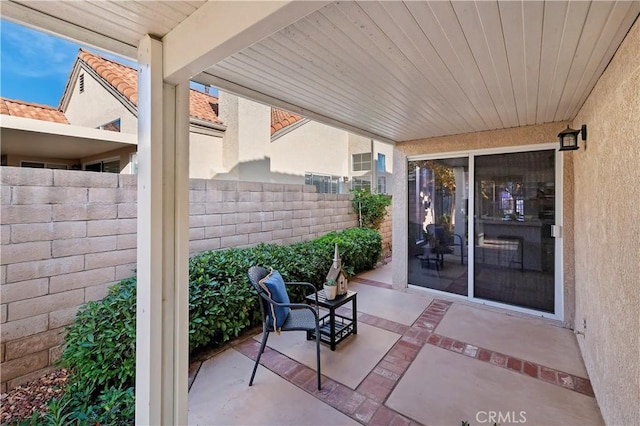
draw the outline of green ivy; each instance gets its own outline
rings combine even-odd
[[[248,282],[247,271],[250,266],[257,265],[277,269],[286,281],[307,281],[321,288],[334,255],[334,245],[338,244],[344,269],[349,276],[373,268],[381,253],[381,237],[375,230],[354,228],[338,232],[333,232],[313,241],[284,246],[272,244],[261,244],[256,247],[203,252],[189,259],[189,353],[209,347],[220,346],[237,336],[244,330],[260,322],[260,313],[257,296]],[[39,420],[47,424],[131,424],[134,420],[134,412],[136,305],[136,276],[113,285],[104,299],[86,304],[79,311],[73,323],[69,326],[61,364],[70,371],[67,387],[61,399],[51,401],[47,415]],[[301,301],[305,294],[297,286],[289,295],[292,301]]]

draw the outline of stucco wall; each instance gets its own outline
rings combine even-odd
[[[84,74],[84,93],[79,93],[79,77],[74,80],[69,102],[64,112],[67,118],[71,124],[85,127],[96,128],[119,118],[121,119],[121,133],[137,134],[137,117],[123,105],[120,101],[95,79],[92,76],[89,71],[81,69],[79,74]]]
[[[573,128],[579,128],[583,123],[588,126],[587,146],[571,154],[575,179],[575,238],[576,328],[584,333],[578,340],[603,417],[607,424],[623,425],[638,424],[640,417],[640,213],[638,203],[640,191],[640,22],[636,21],[603,75],[598,82],[573,122]]]
[[[190,170],[190,178],[203,179],[210,179],[215,176],[216,172],[222,170],[222,154],[223,138],[190,132],[190,156],[189,160]]]
[[[227,127],[222,148],[222,168],[217,171],[215,178],[245,181],[249,180],[264,181],[271,180],[270,173],[269,145],[270,141],[270,107],[225,92],[219,91],[219,117]]]
[[[305,172],[343,176],[348,176],[348,166],[349,162],[348,151],[348,132],[315,122],[309,121],[270,143],[269,148],[271,160],[271,170],[274,172],[298,176],[300,182],[304,182]]]
[[[394,285],[401,289],[407,286],[407,259],[408,253],[406,224],[408,220],[407,195],[407,157],[421,155],[439,153],[464,152],[481,149],[529,145],[553,142],[557,142],[557,134],[566,127],[566,123],[552,123],[548,124],[449,136],[410,141],[396,144],[393,163],[395,172],[393,214],[395,219],[393,227],[393,238],[394,258],[393,269]],[[563,184],[564,193],[563,214],[563,250],[565,254],[564,267],[564,321],[570,328],[574,325],[575,299],[574,263],[571,255],[573,248],[573,179],[570,154],[562,156],[564,169]]]
[[[0,393],[45,373],[60,354],[64,327],[71,322],[79,306],[88,301],[103,298],[111,283],[131,276],[136,263],[137,195],[135,175],[2,167],[0,245]],[[315,238],[331,231],[357,226],[357,217],[352,212],[350,195],[317,194],[313,186],[206,180],[190,180],[190,249],[192,253],[208,250],[252,245],[262,242],[289,244]]]

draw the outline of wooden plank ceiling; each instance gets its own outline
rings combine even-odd
[[[332,3],[268,38],[226,59],[206,71],[223,87],[228,80],[231,88],[240,86],[329,118],[398,141],[569,120],[575,116],[639,13],[640,2],[470,1],[396,2],[347,1]]]
[[[223,60],[193,79],[216,83],[219,87],[291,109],[318,120],[375,135],[384,140],[399,141],[568,120],[575,116],[640,12],[640,1],[338,1],[331,3],[280,31]],[[3,0],[2,17],[52,32],[135,59],[137,42],[147,33],[162,37],[200,7],[206,1],[55,1]]]

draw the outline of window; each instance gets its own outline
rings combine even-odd
[[[45,167],[44,163],[34,162],[27,162],[23,161],[22,163],[21,161],[21,167],[36,168],[45,168]]]
[[[380,176],[379,178],[378,176],[377,193],[380,194],[385,194],[387,193],[386,186],[386,177],[384,176]]]
[[[314,185],[317,189],[317,193],[339,193],[339,183],[340,177],[338,176],[323,175],[311,173],[305,173],[305,185]]]
[[[377,155],[377,166],[376,170],[379,172],[385,172],[386,170],[386,158],[385,154],[379,153]]]
[[[102,125],[98,126],[97,129],[110,131],[119,132],[121,131],[121,122],[120,118],[117,119]]]
[[[84,73],[83,73],[79,75],[79,93],[84,93]]]
[[[372,157],[370,152],[366,152],[368,153],[353,154],[352,158],[353,166],[353,171],[371,171],[371,163]]]
[[[87,171],[101,172],[110,173],[120,173],[121,169],[120,168],[120,159],[112,159],[110,160],[100,161],[92,163],[86,164],[84,168]]]
[[[36,168],[58,169],[67,170],[68,168],[67,164],[49,163],[37,162],[21,161],[21,167]]]
[[[368,179],[364,178],[358,178],[354,177],[352,180],[351,187],[352,190],[361,189],[371,189],[371,181]]]

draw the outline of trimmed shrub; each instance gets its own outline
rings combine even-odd
[[[320,289],[333,259],[334,244],[338,244],[344,269],[350,275],[373,268],[381,253],[381,237],[375,230],[355,228],[339,232],[333,232],[313,241],[299,243],[289,246],[263,244],[250,248],[203,252],[189,260],[189,353],[203,348],[222,345],[261,320],[257,296],[248,282],[247,271],[250,266],[257,265],[278,269],[286,281],[308,281]],[[88,303],[80,309],[74,322],[68,327],[67,344],[60,363],[70,370],[69,382],[62,398],[52,402],[54,406],[50,413],[69,422],[83,424],[133,424],[135,402],[134,391],[135,379],[136,277],[123,281],[111,287],[107,296],[102,300]],[[289,294],[292,301],[300,301],[304,296],[300,289]]]
[[[60,405],[70,412],[70,419],[93,424],[120,424],[128,422],[133,419],[135,405],[133,387],[135,383],[136,309],[136,281],[135,277],[120,282],[111,287],[107,296],[102,300],[89,302],[80,309],[66,336],[66,346],[61,359],[62,365],[70,370],[70,378]]]

